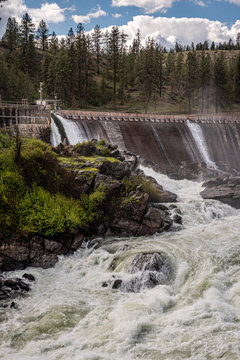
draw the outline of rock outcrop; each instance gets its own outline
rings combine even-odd
[[[227,177],[219,177],[217,178],[204,183],[202,186],[206,188],[201,192],[201,196],[205,199],[211,199],[218,200],[222,202],[238,209],[240,208],[240,176],[229,176]]]
[[[26,227],[20,231],[3,231],[0,235],[0,270],[5,271],[25,268],[29,266],[47,268],[53,266],[58,260],[58,256],[73,252],[80,247],[84,239],[91,240],[99,236],[105,237],[112,236],[144,236],[162,232],[170,229],[173,221],[172,211],[161,203],[176,202],[177,195],[164,190],[153,178],[144,176],[143,172],[137,170],[138,159],[135,155],[128,152],[122,152],[111,145],[93,140],[93,141],[72,146],[65,146],[61,144],[53,150],[57,153],[56,157],[51,155],[48,166],[55,170],[57,179],[61,178],[61,191],[64,196],[76,199],[81,210],[80,220],[85,219],[74,228],[68,227],[55,233],[54,228],[49,232],[39,231],[35,226],[32,232]],[[40,182],[42,187],[48,180]],[[29,182],[29,193],[31,193],[31,182]],[[50,185],[48,191],[54,191]],[[49,216],[46,220],[49,225]],[[45,161],[40,160],[47,166]],[[40,210],[39,216],[43,215]],[[39,180],[34,177],[34,181]]]

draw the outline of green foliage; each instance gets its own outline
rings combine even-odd
[[[123,181],[125,185],[125,192],[128,193],[135,190],[137,186],[141,186],[143,191],[147,193],[152,199],[158,198],[159,193],[159,189],[157,188],[155,183],[148,180],[141,176],[141,175],[138,174],[133,176],[130,179],[126,178],[123,179]]]
[[[106,142],[105,139],[102,139],[98,141],[98,144],[104,146],[106,146]]]
[[[81,199],[81,204],[86,212],[88,217],[89,222],[93,222],[93,221],[98,219],[99,215],[99,210],[106,197],[106,190],[104,185],[100,185],[96,191],[92,192],[89,196],[86,194],[82,194]]]
[[[15,171],[16,172],[5,170],[0,173],[0,229],[9,229],[13,230],[17,226],[18,222],[18,208],[20,200],[24,194],[25,190],[25,186],[23,177],[19,173]]]
[[[0,150],[4,148],[10,148],[12,145],[14,140],[13,137],[10,136],[9,133],[3,130],[1,130],[0,133]]]
[[[89,141],[85,142],[79,143],[74,146],[74,151],[78,153],[79,155],[86,156],[91,156],[95,154],[96,148],[96,147],[92,141]]]
[[[50,191],[56,192],[60,189],[61,185],[61,178],[57,175],[60,170],[58,162],[56,155],[52,150],[50,146],[43,142],[39,140],[31,139],[24,139],[22,144],[21,151],[21,161],[25,178],[29,184],[35,183],[40,186],[44,187]]]
[[[20,222],[19,223],[21,230],[33,233],[39,233],[47,236],[51,236],[73,230],[86,228],[88,224],[88,219],[86,213],[77,200],[69,199],[60,194],[52,195],[41,187],[34,186],[33,190],[27,193],[19,205]]]

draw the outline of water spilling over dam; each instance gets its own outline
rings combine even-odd
[[[226,169],[233,171],[240,171],[240,159],[239,155],[240,147],[240,126],[239,119],[234,118],[216,117],[205,117],[188,119],[187,117],[175,116],[158,119],[157,118],[149,119],[136,118],[122,119],[118,117],[109,117],[79,116],[76,120],[76,115],[67,116],[67,111],[58,115],[53,118],[61,134],[63,140],[65,136],[70,144],[75,144],[79,141],[91,140],[92,138],[103,139],[118,145],[120,149],[125,149],[138,155],[144,160],[158,164],[163,169],[167,167],[171,169],[176,166],[205,163],[208,168],[213,169]]]

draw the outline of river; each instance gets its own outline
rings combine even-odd
[[[94,250],[83,247],[71,256],[62,256],[54,268],[48,269],[27,269],[37,278],[30,294],[16,301],[19,309],[8,309],[1,313],[0,334],[0,359],[16,360],[101,360],[175,360],[190,359],[195,360],[216,359],[237,360],[240,356],[240,212],[224,204],[210,200],[204,200],[200,197],[201,183],[186,180],[176,181],[147,168],[142,168],[147,174],[155,177],[166,189],[177,193],[179,200],[178,206],[183,214],[183,226],[170,232],[137,238],[106,239],[103,246]],[[126,292],[120,289],[116,290],[101,285],[114,277],[126,280],[131,276],[128,271],[133,258],[140,252],[163,252],[169,257],[174,271],[171,281],[167,284],[148,289],[144,288],[138,293]],[[20,276],[26,271],[17,271],[13,275]],[[115,263],[114,270],[111,264]]]

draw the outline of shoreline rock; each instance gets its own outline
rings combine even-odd
[[[223,176],[211,180],[204,183],[202,186],[206,188],[199,194],[205,199],[211,199],[220,201],[231,206],[235,208],[240,209],[240,176]]]

